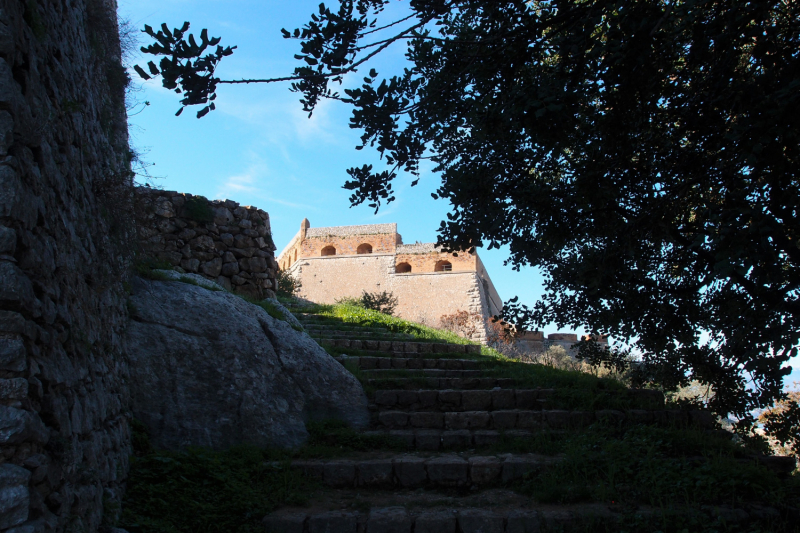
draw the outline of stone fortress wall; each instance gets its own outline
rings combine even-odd
[[[128,419],[128,367],[119,338],[127,322],[125,282],[134,241],[131,202],[131,180],[124,98],[126,72],[121,64],[115,0],[71,0],[55,2],[7,0],[0,3],[0,531],[7,533],[96,532],[103,523],[114,523],[132,450]]]
[[[359,297],[363,292],[390,292],[398,299],[397,316],[438,327],[440,317],[460,311],[479,314],[484,320],[500,312],[503,304],[487,272],[476,253],[444,253],[432,244],[403,245],[396,224],[311,228],[308,221],[304,220],[298,233],[290,242],[278,258],[279,267],[299,279],[302,285],[299,296],[318,303],[332,303],[343,297]],[[483,323],[474,339],[485,342],[487,333]]]
[[[277,270],[268,212],[251,206],[242,206],[231,200],[208,200],[201,196],[142,187],[136,187],[136,212],[138,239],[138,259],[152,259],[167,263],[180,272],[198,273],[229,290],[257,298],[274,297],[275,279]]]

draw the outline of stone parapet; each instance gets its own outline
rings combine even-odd
[[[397,223],[389,223],[385,224],[360,225],[346,226],[307,228],[306,237],[324,237],[329,236],[344,237],[356,235],[391,234],[393,235],[397,233]]]
[[[142,187],[136,187],[136,212],[139,261],[148,259],[168,263],[177,269],[202,275],[229,290],[259,298],[274,296],[277,263],[274,258],[275,247],[272,240],[269,216],[267,212],[252,206],[242,206],[231,200],[208,200],[201,196]]]

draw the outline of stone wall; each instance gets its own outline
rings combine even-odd
[[[167,263],[177,270],[200,274],[235,292],[259,298],[274,297],[275,279],[277,267],[274,257],[275,247],[272,240],[269,216],[265,211],[251,206],[242,206],[231,200],[208,201],[205,197],[141,187],[136,187],[136,213],[138,237],[137,261],[149,259]]]
[[[57,531],[93,532],[114,520],[131,451],[128,421],[125,416],[129,400],[125,381],[128,374],[119,339],[127,320],[124,285],[133,241],[130,173],[124,100],[127,78],[120,57],[114,0],[3,0],[0,4],[0,531],[11,533]]]

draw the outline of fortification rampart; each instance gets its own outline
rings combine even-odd
[[[201,274],[229,290],[259,298],[274,297],[275,279],[277,268],[268,213],[253,206],[242,206],[231,200],[209,201],[202,196],[138,187],[136,191],[136,211],[139,259],[153,259],[164,262],[181,271]]]
[[[395,224],[310,228],[308,221],[304,219],[300,230],[279,256],[278,265],[301,281],[300,296],[315,302],[330,303],[345,297],[358,297],[364,292],[391,292],[398,300],[396,314],[407,319],[439,327],[441,317],[461,311],[472,313],[480,322],[476,327],[475,340],[486,340],[486,319],[500,312],[502,303],[488,275],[476,253],[463,252],[456,254],[444,252],[431,243],[404,245]]]
[[[102,523],[114,523],[132,450],[128,420],[128,368],[119,339],[127,320],[125,282],[134,241],[131,199],[131,180],[124,99],[127,76],[121,64],[115,2],[103,0],[73,0],[69,2],[5,1],[0,4],[0,531],[39,533],[53,531],[97,532]]]

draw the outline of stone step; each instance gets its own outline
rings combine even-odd
[[[476,390],[499,388],[512,388],[520,386],[521,380],[510,378],[494,378],[486,377],[464,378],[412,378],[399,377],[395,378],[377,378],[365,380],[365,384],[371,388],[382,389],[408,390],[431,389],[441,390],[443,389]]]
[[[452,370],[430,369],[413,370],[391,369],[376,369],[372,370],[361,370],[362,373],[365,378],[375,378],[383,376],[391,376],[398,372],[406,372],[416,374],[422,377],[451,378],[472,378],[479,377],[486,371],[482,370]]]
[[[331,510],[284,509],[267,515],[263,521],[267,533],[412,533],[530,533],[544,531],[557,531],[565,533],[576,531],[589,531],[593,524],[616,524],[624,515],[610,511],[608,504],[584,504],[573,506],[539,506],[529,503],[522,507],[510,509],[506,506],[489,509],[481,507],[416,505],[409,510],[403,506],[372,506],[366,511],[336,509]],[[635,512],[642,517],[659,516],[658,511],[648,508],[640,508]]]
[[[428,452],[447,450],[485,448],[496,445],[503,439],[529,439],[542,431],[520,430],[511,430],[502,432],[495,430],[451,430],[429,429],[409,429],[391,430],[386,428],[364,431],[364,435],[385,436],[391,437],[409,449]],[[562,432],[549,431],[550,434]]]
[[[330,331],[355,332],[362,333],[360,332],[377,333],[392,333],[388,328],[368,326],[354,326],[348,327],[341,325],[332,325],[311,323],[305,322],[304,327],[310,331]],[[399,333],[405,335],[407,334]]]
[[[480,355],[481,345],[469,345],[406,341],[368,340],[363,341],[359,340],[323,338],[319,338],[318,342],[341,348],[346,348],[387,352],[418,353],[444,353],[467,354]]]
[[[453,454],[426,458],[412,455],[374,459],[298,460],[291,462],[291,467],[302,471],[305,475],[321,481],[324,485],[334,487],[397,487],[405,489],[424,487],[464,487],[506,484],[541,471],[556,462],[561,458],[529,454],[511,454],[461,457]]]
[[[377,414],[376,420],[378,427],[389,429],[481,430],[505,431],[519,429],[531,431],[556,430],[578,430],[587,427],[597,421],[606,420],[613,423],[624,424],[653,424],[665,426],[694,427],[705,429],[713,429],[716,421],[710,412],[697,410],[690,411],[674,410],[630,410],[624,411],[610,410],[585,411],[508,409],[489,411],[485,410],[448,412],[426,411],[381,410]]]
[[[366,331],[327,330],[311,329],[306,329],[310,336],[329,338],[354,338],[358,337],[362,340],[392,340],[399,339],[403,340],[410,339],[416,339],[413,335],[401,333],[389,333]]]
[[[466,370],[477,370],[480,366],[478,361],[461,359],[437,358],[425,358],[417,357],[413,358],[395,357],[345,357],[335,357],[341,363],[348,362],[356,365],[362,370],[389,369],[410,369],[414,370],[425,369]]]
[[[485,389],[467,390],[449,389],[435,390],[417,389],[419,390],[387,389],[376,390],[373,396],[374,404],[381,409],[391,409],[407,411],[438,411],[445,412],[468,411],[486,411],[516,409],[527,410],[538,410],[546,407],[556,393],[556,389],[528,389],[498,388],[489,390]],[[660,393],[643,395],[638,393],[647,391],[631,390],[627,391],[615,391],[619,397],[628,398],[640,408],[654,409],[663,408],[665,398]]]

